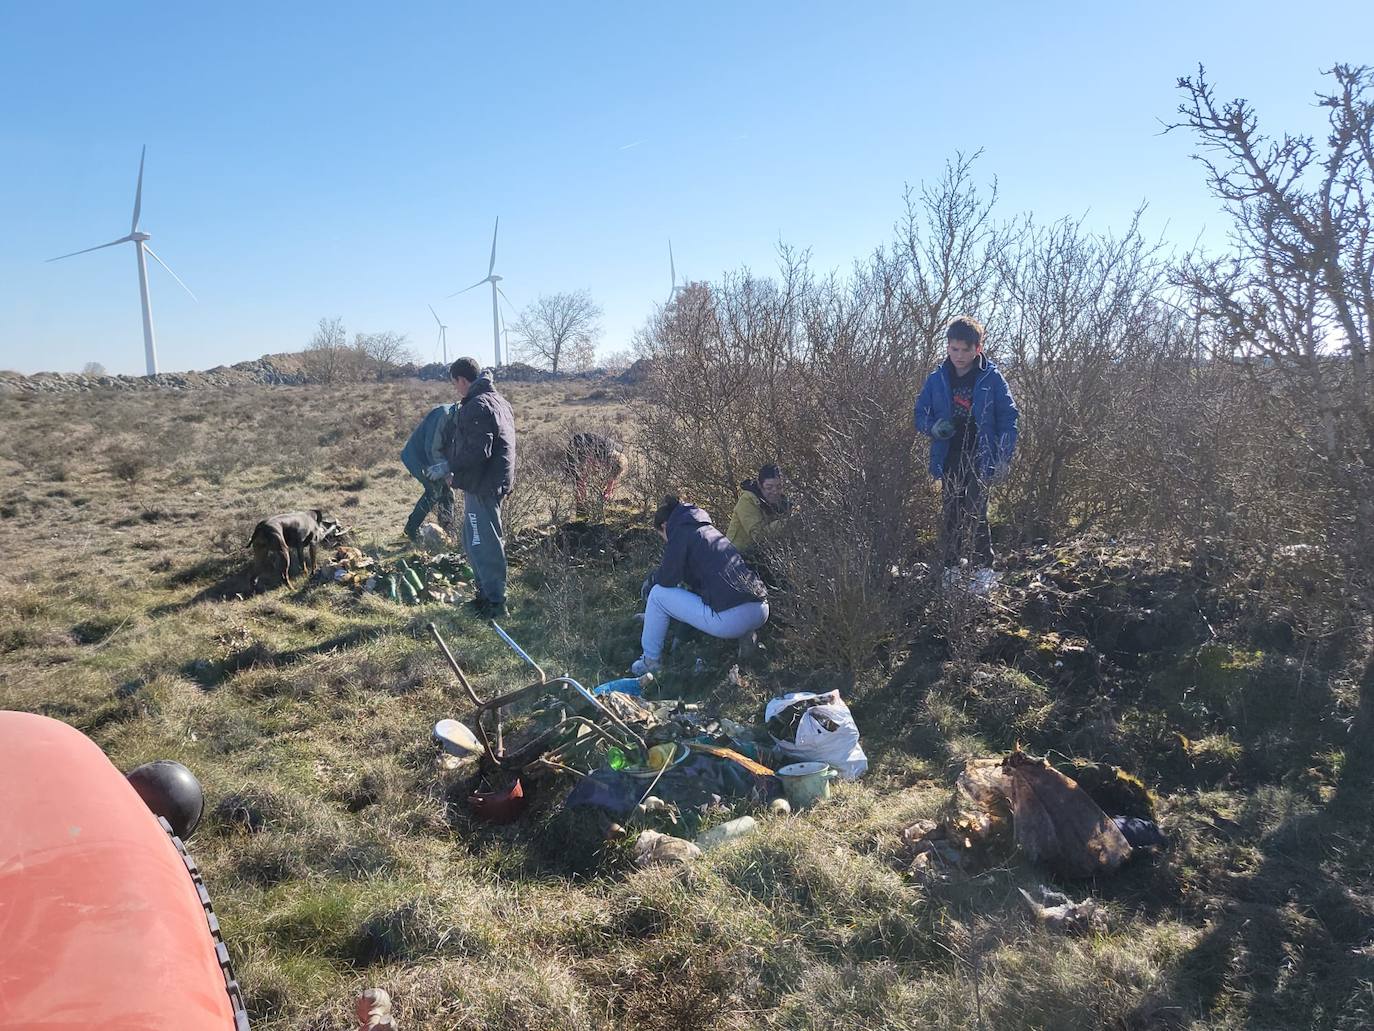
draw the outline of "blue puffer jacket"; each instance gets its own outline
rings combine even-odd
[[[412,433],[401,453],[401,459],[405,467],[411,474],[425,482],[424,470],[444,459],[444,445],[458,407],[457,403],[434,406]]]
[[[1004,475],[1011,461],[1017,441],[1019,413],[1005,379],[992,361],[980,354],[979,371],[973,390],[972,414],[977,428],[975,469],[981,480],[991,480]],[[951,363],[947,358],[926,380],[914,406],[913,421],[917,432],[931,435],[935,423],[942,419],[954,419],[951,377],[956,374]],[[931,439],[929,473],[936,478],[942,477],[952,441]]]

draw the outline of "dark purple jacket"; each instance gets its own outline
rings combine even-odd
[[[738,551],[728,538],[712,525],[709,515],[698,507],[680,503],[666,522],[667,540],[660,567],[651,578],[654,583],[668,587],[683,585],[700,596],[713,611],[719,613],[749,602],[767,601],[767,591],[761,580],[751,571]]]

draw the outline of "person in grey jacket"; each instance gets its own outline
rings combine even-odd
[[[489,371],[484,371],[474,358],[462,357],[453,363],[450,374],[463,396],[454,421],[454,430],[446,457],[449,465],[448,482],[464,494],[463,542],[478,589],[472,604],[481,616],[494,616],[506,614],[507,567],[501,520],[501,502],[515,486],[515,431],[512,411],[506,399],[496,390]]]
[[[454,493],[449,481],[449,467],[445,457],[446,446],[452,434],[459,405],[455,403],[435,405],[411,434],[400,456],[404,467],[424,486],[424,492],[415,505],[404,529],[405,536],[413,542],[431,509],[435,511],[440,526],[450,533],[457,534]]]

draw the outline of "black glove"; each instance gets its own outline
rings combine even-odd
[[[931,434],[934,439],[942,441],[951,439],[954,435],[956,430],[955,423],[950,419],[944,418],[935,422],[932,427]]]

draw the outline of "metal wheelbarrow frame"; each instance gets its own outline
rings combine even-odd
[[[492,619],[491,625],[504,642],[535,670],[540,680],[484,702],[476,693],[433,623],[428,624],[428,629],[474,705],[475,732],[492,761],[503,771],[516,773],[544,768],[581,774],[564,761],[597,739],[622,749],[637,749],[644,754],[648,746],[639,734],[575,679],[567,676],[549,678],[542,668]],[[589,704],[597,715],[595,719],[563,713],[555,725],[542,731],[510,753],[506,752],[503,733],[502,710],[533,695],[551,691],[564,691]]]

